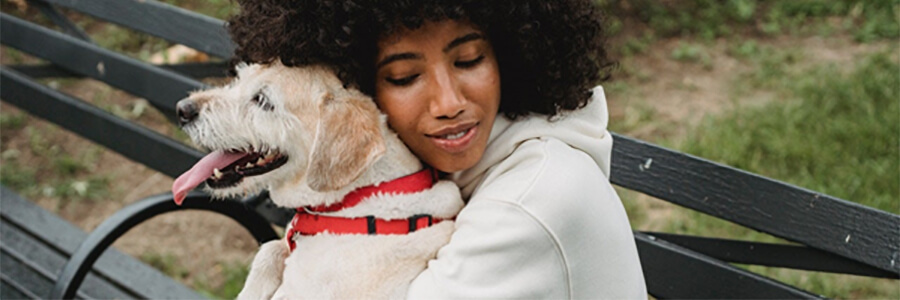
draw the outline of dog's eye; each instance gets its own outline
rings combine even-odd
[[[270,111],[274,110],[274,106],[271,104],[263,93],[256,93],[251,100],[253,103],[261,107],[263,110]]]

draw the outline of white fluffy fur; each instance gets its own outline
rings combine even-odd
[[[387,126],[385,116],[376,111],[371,100],[357,91],[345,89],[331,71],[322,67],[288,68],[276,63],[269,65],[239,65],[237,79],[227,86],[194,93],[189,97],[199,105],[200,116],[184,128],[195,143],[210,150],[233,149],[277,151],[290,157],[285,165],[268,173],[244,178],[236,187],[209,190],[212,194],[223,197],[250,194],[268,188],[272,200],[278,205],[290,208],[333,204],[340,201],[344,195],[359,187],[390,180],[419,171],[423,165]],[[425,268],[427,261],[433,258],[440,247],[447,243],[454,228],[454,221],[445,221],[407,235],[337,235],[296,236],[297,250],[289,254],[285,241],[270,241],[260,247],[239,299],[346,299],[403,298],[410,281]],[[322,155],[331,155],[338,158],[361,159],[352,149],[341,149],[332,153],[315,153],[316,144],[345,134],[355,138],[361,133],[349,129],[334,136],[321,134],[326,129],[352,127],[326,123],[322,108],[323,102],[338,99],[340,105],[354,105],[376,114],[378,132],[383,138],[380,155],[349,184],[331,191],[321,191],[310,187],[310,167]],[[451,219],[463,206],[458,189],[453,183],[442,181],[426,191],[403,195],[376,195],[354,207],[329,214],[344,217],[374,216],[385,219],[404,219],[417,214],[430,214],[436,218]],[[274,109],[270,111],[251,101],[259,92]]]

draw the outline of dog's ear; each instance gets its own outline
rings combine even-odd
[[[385,141],[379,130],[380,114],[373,102],[365,98],[348,97],[342,98],[335,98],[330,93],[326,93],[319,107],[320,118],[309,161],[309,166],[307,172],[307,181],[311,189],[318,191],[332,191],[340,189],[354,181],[386,151]]]

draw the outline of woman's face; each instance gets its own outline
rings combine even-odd
[[[381,110],[387,114],[389,123],[406,145],[421,159],[433,167],[444,172],[457,172],[472,167],[483,155],[500,102],[500,76],[494,52],[484,33],[466,22],[449,21],[427,22],[417,30],[405,30],[382,39],[378,43],[379,51],[376,61],[376,72],[375,99]]]

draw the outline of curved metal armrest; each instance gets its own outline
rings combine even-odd
[[[146,220],[161,214],[188,209],[197,209],[216,212],[227,216],[235,220],[245,227],[255,238],[260,243],[279,238],[268,221],[241,202],[236,200],[212,201],[209,195],[198,192],[190,192],[181,207],[174,203],[172,194],[168,193],[149,197],[132,204],[117,212],[97,227],[82,243],[63,268],[50,295],[50,299],[70,299],[74,297],[77,290],[99,256],[116,240],[132,228]]]

